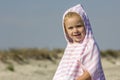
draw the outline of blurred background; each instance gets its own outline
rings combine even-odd
[[[101,52],[101,58],[106,78],[106,80],[120,80],[120,73],[119,75],[120,69],[120,36],[119,38],[120,30],[119,24],[120,22],[120,4],[119,6],[120,1],[118,0],[85,0],[72,0],[74,1],[66,0],[55,1],[41,0],[0,0],[0,68],[0,79],[3,80],[52,80],[52,78],[57,68],[59,62],[64,52],[64,50],[67,44],[65,39],[64,36],[62,28],[62,17],[65,11],[69,8],[78,4],[82,4],[86,12],[89,17],[95,38],[100,48]]]
[[[90,19],[90,20],[94,34],[95,37],[97,42],[102,50],[110,49],[114,49],[116,50],[120,49],[120,36],[119,38],[120,30],[119,24],[120,22],[120,8],[119,10],[120,4],[119,6],[120,1],[119,0],[113,1],[115,0],[105,0],[107,1],[102,0],[98,1],[94,0],[91,1],[87,0],[79,0],[73,1],[65,0],[57,1],[37,0],[0,0],[0,49],[16,48],[20,48],[27,47],[32,48],[36,47],[39,48],[43,48],[43,47],[52,49],[53,48],[62,48],[66,47],[66,41],[64,38],[64,36],[62,28],[62,16],[65,11],[69,8],[80,3],[82,4],[84,8]]]

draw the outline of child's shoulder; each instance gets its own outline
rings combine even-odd
[[[93,50],[91,51],[97,50],[99,53],[100,49],[99,51],[99,46],[98,45],[94,39],[90,39],[88,42],[86,47],[88,51],[89,51]]]
[[[95,44],[95,40],[91,38],[90,40],[89,38],[87,45],[94,45]]]
[[[87,50],[89,50],[93,49],[96,45],[96,43],[94,39],[89,39],[86,46]]]

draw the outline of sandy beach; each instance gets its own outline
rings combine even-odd
[[[13,61],[11,61],[11,63],[6,63],[8,64],[1,62],[0,63],[0,80],[52,80],[52,78],[57,67],[60,60],[60,59],[55,60],[57,61],[43,60],[33,60],[33,59],[28,61],[24,64],[19,64]],[[118,59],[116,63],[114,63],[110,61],[105,58],[102,58],[102,63],[104,71],[106,78],[106,80],[120,80],[120,73],[119,75],[120,69],[120,65],[119,63],[120,59],[119,61]],[[14,70],[12,70],[9,68],[11,64],[12,63],[12,68],[14,68]]]

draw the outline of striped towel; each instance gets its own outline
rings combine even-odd
[[[86,69],[89,73],[91,77],[92,80],[105,80],[105,78],[101,63],[100,54],[100,52],[96,42],[95,43],[95,39],[94,39],[91,27],[89,20],[89,19],[83,8],[80,4],[77,5],[70,8],[64,13],[63,18],[63,22],[64,20],[65,15],[69,12],[75,12],[79,14],[82,18],[83,19],[86,31],[86,35],[82,43],[76,43],[72,44],[69,38],[67,33],[65,31],[64,26],[63,24],[63,28],[65,36],[65,37],[68,43],[63,56],[60,62],[55,74],[53,78],[53,80],[77,80],[75,79],[83,74],[83,70]]]

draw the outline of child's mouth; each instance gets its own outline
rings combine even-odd
[[[76,35],[72,35],[75,36],[80,36],[82,34],[74,34]]]
[[[81,34],[76,34],[72,36],[78,37],[81,37]]]

